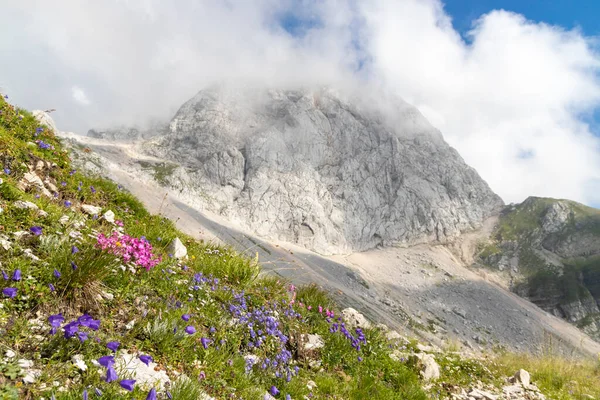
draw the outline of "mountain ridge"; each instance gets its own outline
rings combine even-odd
[[[258,90],[252,87],[241,93],[219,86],[199,93],[183,105],[171,120],[169,133],[140,144],[140,151],[173,163],[172,179],[165,175],[165,184],[205,199],[203,206],[251,228],[261,236],[293,242],[323,254],[365,250],[380,245],[406,245],[433,241],[446,242],[462,232],[480,226],[482,221],[502,206],[502,202],[472,168],[466,165],[458,153],[444,142],[440,132],[431,126],[414,107],[398,100],[395,115],[391,118],[360,101],[352,103],[333,90]]]

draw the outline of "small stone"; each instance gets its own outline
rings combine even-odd
[[[74,230],[69,232],[69,237],[70,237],[77,240],[77,239],[81,239],[83,236],[83,235],[80,231]]]
[[[7,251],[11,249],[12,248],[12,244],[8,239],[8,237],[4,235],[0,235],[0,247]]]
[[[5,357],[9,359],[15,358],[16,354],[15,352],[11,350],[7,350],[5,353]]]
[[[80,354],[76,354],[71,358],[72,362],[78,369],[82,371],[86,371],[88,368],[84,360],[83,361],[83,356]]]
[[[134,329],[133,328],[135,324],[135,319],[131,321],[124,327],[128,330]]]
[[[515,374],[513,378],[516,383],[520,383],[523,387],[527,388],[530,384],[530,375],[526,370],[522,369],[519,369]]]
[[[95,206],[85,204],[81,206],[81,209],[86,213],[90,215],[99,215],[103,208]]]
[[[152,387],[161,388],[170,382],[170,378],[164,370],[157,368],[155,364],[151,364],[148,366],[140,360],[137,354],[131,354],[126,351],[120,351],[118,357],[116,357],[115,367],[117,371],[121,371],[126,375],[137,381],[137,385],[139,385],[147,390]]]
[[[187,257],[187,249],[183,244],[179,238],[178,237],[173,240],[169,246],[168,251],[169,253],[173,254],[173,257],[180,259]]]
[[[19,200],[20,201],[16,201],[12,204],[16,207],[20,209],[31,209],[36,210],[40,208],[35,204],[31,202],[27,201],[23,201]]]
[[[369,328],[371,325],[369,321],[360,313],[356,310],[352,308],[347,308],[342,311],[342,316],[344,321],[349,328],[359,327],[360,328]]]
[[[24,231],[17,231],[13,233],[13,237],[14,236],[16,240],[20,240],[21,238],[30,234],[30,232]]]
[[[497,400],[499,396],[491,394],[491,393],[478,389],[474,388],[470,393],[469,391],[468,396],[472,397],[475,399],[496,400]]]
[[[307,340],[305,344],[304,345],[304,349],[307,350],[314,350],[322,348],[325,346],[325,343],[321,336],[317,334],[309,334],[305,336]]]
[[[65,225],[69,222],[70,217],[66,215],[63,215],[58,221],[60,224],[64,226]]]
[[[112,301],[114,299],[114,295],[111,293],[104,291],[103,292],[102,290],[101,295],[105,300]]]
[[[34,364],[32,360],[23,359],[19,359],[17,362],[17,364],[20,368],[24,369],[28,369],[34,366],[32,365]]]
[[[412,355],[418,360],[417,364],[420,370],[420,373],[424,381],[428,381],[438,379],[440,376],[440,368],[435,360],[434,355],[422,353]]]
[[[32,371],[28,371],[22,379],[23,383],[27,384],[31,384],[35,382],[36,378],[42,373],[38,371],[30,370]]]
[[[105,220],[110,223],[114,223],[115,221],[115,215],[113,211],[111,210],[109,210],[105,212],[103,216],[104,220]]]
[[[27,257],[34,261],[38,261],[41,259],[35,255],[33,253],[31,249],[28,248],[23,250],[23,254]]]

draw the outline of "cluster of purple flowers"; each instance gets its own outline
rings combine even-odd
[[[42,141],[43,140],[36,140],[36,142],[39,148],[44,149],[54,149],[54,146],[51,145]]]
[[[11,277],[3,270],[1,272],[2,276],[5,281],[7,281],[11,280],[17,282],[21,281],[22,277],[22,274],[20,269],[15,269]],[[2,290],[2,292],[5,297],[12,298],[16,297],[16,295],[18,291],[18,289],[13,287],[7,287]]]
[[[334,322],[328,318],[327,319],[331,325],[329,329],[331,333],[339,332],[345,336],[351,343],[352,347],[357,351],[360,352],[361,348],[361,344],[366,344],[367,342],[364,333],[361,328],[355,328],[355,336],[347,329],[344,322],[341,322],[341,318],[338,317],[337,322]]]
[[[81,342],[85,342],[89,337],[89,331],[81,329],[84,328],[88,328],[93,331],[97,331],[100,326],[100,320],[93,319],[90,315],[85,314],[61,327],[64,332],[64,338],[69,339],[76,336]],[[51,326],[50,334],[55,335],[65,320],[61,313],[49,316],[48,320]]]
[[[255,365],[264,370],[271,370],[277,378],[285,378],[288,383],[299,371],[298,367],[291,368],[292,354],[287,347],[289,339],[282,331],[282,326],[277,317],[281,314],[291,319],[301,317],[301,315],[295,312],[292,307],[283,302],[284,310],[279,303],[269,303],[260,307],[254,308],[248,306],[247,297],[243,291],[239,293],[233,292],[233,300],[229,305],[228,310],[237,323],[245,328],[244,337],[245,345],[250,352],[262,348],[263,359],[247,358],[245,371],[250,372]]]

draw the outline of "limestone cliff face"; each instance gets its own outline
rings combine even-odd
[[[481,248],[479,259],[481,263],[507,273],[513,282],[513,289],[522,296],[527,298],[542,308],[578,326],[596,339],[600,338],[600,211],[572,201],[530,197],[521,204],[508,207],[502,212],[491,241]]]
[[[178,165],[165,180],[166,184],[198,198],[206,208],[221,214],[264,237],[294,242],[321,253],[335,253],[372,248],[376,246],[449,240],[463,231],[473,229],[502,206],[502,201],[479,176],[423,117],[417,109],[399,100],[386,104],[386,112],[361,97],[344,97],[332,90],[270,90],[262,88],[220,86],[202,91],[182,106],[171,121],[169,132],[139,146],[148,153]]]

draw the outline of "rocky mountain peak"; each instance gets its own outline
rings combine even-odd
[[[178,166],[164,182],[198,201],[202,207],[219,213],[264,237],[294,242],[321,253],[335,253],[372,248],[379,245],[406,244],[433,241],[445,242],[463,231],[475,228],[502,205],[502,201],[443,139],[439,131],[429,124],[417,109],[398,99],[381,99],[369,94],[345,93],[328,88],[287,90],[263,88],[249,85],[238,87],[219,85],[201,91],[181,107],[170,123],[169,132],[140,147],[149,154],[169,161]]]

